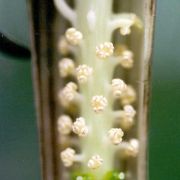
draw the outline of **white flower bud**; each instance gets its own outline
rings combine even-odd
[[[69,116],[65,115],[61,115],[58,119],[58,129],[59,133],[65,135],[70,134],[72,127],[72,120]]]
[[[81,117],[79,118],[76,119],[76,120],[73,124],[72,128],[73,132],[79,135],[80,136],[87,136],[88,134],[88,129],[85,123],[85,119]]]
[[[125,19],[123,23],[122,23],[120,27],[120,31],[121,35],[126,36],[124,35],[129,35],[131,32],[131,26],[135,23],[136,19],[136,15],[133,15],[132,13],[131,18]]]
[[[70,104],[69,103],[73,101],[77,92],[77,85],[75,83],[71,82],[70,82],[60,91],[59,96],[59,98],[62,104],[62,105],[66,106]]]
[[[116,119],[117,117],[119,124],[120,122],[120,125],[123,130],[127,130],[131,128],[134,123],[134,117],[136,113],[135,108],[134,110],[133,106],[129,105],[125,105],[123,109],[123,110],[120,111],[116,113]]]
[[[122,138],[124,134],[122,130],[123,129],[117,128],[113,128],[108,131],[108,136],[112,143],[116,145],[120,143],[121,141],[122,143]]]
[[[65,167],[69,167],[72,166],[75,160],[75,150],[71,148],[69,148],[65,149],[65,150],[61,152],[60,156],[63,163]]]
[[[90,160],[88,162],[88,164],[87,164],[90,169],[95,169],[99,168],[102,164],[103,163],[103,159],[98,155],[93,155],[95,156],[92,156]]]
[[[139,149],[139,141],[136,139],[131,139],[128,144],[128,146],[126,150],[126,154],[127,156],[136,157],[138,155]]]
[[[66,39],[64,38],[66,37],[62,37],[59,41],[58,44],[58,48],[59,52],[63,55],[67,55],[69,52],[69,45]]]
[[[66,37],[69,43],[71,43],[73,45],[78,45],[81,41],[83,37],[82,33],[74,28],[71,28],[67,29],[67,30],[65,34]]]
[[[119,79],[114,79],[113,78],[112,83],[111,87],[112,85],[112,90],[114,97],[118,98],[119,97],[120,97],[123,92],[126,91],[127,86],[123,80]]]
[[[123,92],[120,97],[121,101],[123,105],[132,104],[136,99],[136,93],[134,89],[130,86],[127,86],[126,91],[123,91]]]
[[[62,58],[64,59],[60,60],[59,65],[59,71],[61,76],[63,77],[67,77],[68,75],[72,75],[74,73],[75,67],[73,60],[68,58]]]
[[[83,65],[79,65],[76,69],[77,78],[79,82],[79,83],[83,83],[87,82],[87,81],[90,75],[91,77],[93,69],[90,67],[84,64]]]
[[[95,95],[97,96],[93,96],[91,101],[91,105],[93,109],[96,113],[102,112],[104,110],[108,103],[106,98],[101,95]]]
[[[134,118],[134,117],[136,113],[135,108],[134,110],[133,106],[129,105],[125,105],[124,108],[125,115],[130,118]]]
[[[133,67],[133,61],[134,63],[133,59],[133,55],[132,51],[126,50],[122,52],[121,58],[119,64],[120,62],[121,66],[128,69]]]
[[[114,51],[114,47],[112,43],[110,42],[106,42],[101,44],[97,46],[96,47],[96,53],[97,57],[102,58],[100,59],[104,59],[112,55]]]

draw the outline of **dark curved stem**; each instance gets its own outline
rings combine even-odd
[[[0,52],[2,52],[9,55],[16,57],[22,58],[26,60],[29,60],[30,56],[31,55],[29,50],[26,48],[17,44],[9,39],[3,34],[0,31]]]

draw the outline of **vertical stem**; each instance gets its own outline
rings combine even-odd
[[[91,81],[86,85],[80,85],[80,90],[85,98],[82,104],[81,109],[81,116],[85,118],[87,122],[91,129],[91,131],[87,137],[83,139],[81,144],[83,153],[85,156],[85,164],[91,156],[95,154],[100,154],[104,161],[103,165],[97,170],[95,170],[91,173],[94,173],[98,179],[102,179],[102,176],[109,170],[113,170],[113,158],[114,152],[113,147],[110,147],[108,143],[103,141],[108,131],[112,126],[112,120],[110,114],[112,105],[110,103],[105,111],[101,114],[95,114],[91,108],[90,105],[91,98],[95,95],[102,95],[106,97],[109,102],[111,101],[108,97],[108,93],[107,86],[110,82],[111,74],[108,70],[108,66],[110,65],[109,60],[102,60],[96,57],[95,47],[101,43],[111,41],[111,35],[107,27],[111,15],[112,1],[110,0],[89,0],[83,1],[79,0],[81,1],[77,1],[76,7],[77,11],[77,29],[81,31],[84,37],[83,42],[81,46],[79,58],[78,56],[77,58],[80,64],[87,64],[93,68],[93,77]],[[90,171],[86,169],[87,164],[83,165],[84,171]]]

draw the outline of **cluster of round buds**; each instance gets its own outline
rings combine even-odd
[[[83,83],[87,82],[88,78],[92,75],[93,69],[90,67],[84,64],[83,65],[79,65],[76,69],[77,78],[79,83]]]
[[[127,86],[123,80],[119,79],[113,79],[112,82],[111,87],[112,85],[112,90],[114,97],[118,98],[119,97],[120,97],[122,93],[126,91]]]
[[[95,95],[97,96],[93,96],[91,101],[91,105],[93,109],[96,113],[102,112],[104,110],[108,103],[106,98],[104,96],[100,95]]]
[[[108,131],[108,136],[111,142],[116,145],[122,142],[122,138],[124,134],[124,133],[121,128],[113,128]]]
[[[72,129],[74,133],[79,134],[77,135],[84,137],[82,136],[87,136],[88,134],[88,127],[86,126],[85,119],[81,117],[77,118],[75,122],[73,124]]]
[[[68,28],[65,34],[66,38],[70,44],[74,45],[78,45],[81,41],[83,37],[82,33],[74,28]]]
[[[60,74],[62,77],[66,77],[70,75],[74,74],[75,66],[73,60],[69,58],[62,58],[64,59],[60,60],[58,66],[59,64],[59,70]]]
[[[58,119],[58,132],[61,134],[65,135],[70,134],[70,133],[72,129],[72,120],[69,116],[65,115],[61,115]]]
[[[121,102],[123,105],[132,104],[136,99],[136,93],[133,87],[132,87],[128,85],[126,89],[127,90],[123,92],[120,97]]]
[[[89,161],[88,160],[88,164],[87,164],[90,169],[97,169],[102,165],[103,161],[103,159],[98,155],[93,155]]]
[[[65,37],[63,37],[59,40],[58,44],[58,48],[59,52],[63,55],[67,55],[69,52],[69,45]]]
[[[118,62],[122,65],[121,66],[127,69],[134,67],[133,66],[133,61],[134,63],[133,59],[133,55],[132,51],[128,50],[126,50],[122,52],[120,62]]]
[[[59,97],[62,105],[66,106],[70,104],[69,103],[73,101],[75,98],[77,91],[77,85],[73,82],[69,82],[62,90],[61,92],[60,90]]]
[[[71,148],[69,148],[65,149],[65,150],[61,152],[60,156],[63,163],[65,167],[69,167],[72,166],[75,160],[75,150]]]
[[[139,149],[139,141],[136,139],[131,139],[128,143],[128,145],[125,151],[126,155],[126,156],[135,157],[138,155]]]
[[[101,44],[97,46],[96,47],[96,53],[97,57],[102,58],[100,59],[104,59],[112,55],[114,51],[114,47],[112,43],[110,42],[106,42]]]
[[[127,18],[129,19],[124,20],[124,21],[121,26],[120,29],[120,31],[121,35],[126,36],[124,35],[129,35],[131,32],[131,27],[135,22],[137,17],[135,16],[137,15],[132,14],[131,17]]]

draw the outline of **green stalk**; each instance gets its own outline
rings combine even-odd
[[[82,64],[86,64],[93,68],[93,76],[91,80],[88,84],[84,84],[80,85],[80,91],[84,98],[81,108],[81,116],[85,118],[89,127],[92,129],[88,136],[82,139],[81,142],[82,152],[85,156],[84,160],[83,171],[85,172],[89,171],[86,163],[90,157],[94,154],[99,154],[102,158],[104,162],[102,166],[97,170],[92,170],[92,173],[96,175],[97,179],[102,179],[102,176],[108,171],[113,169],[113,160],[114,152],[113,148],[106,140],[107,132],[112,126],[113,120],[111,116],[112,107],[110,102],[112,101],[110,96],[108,96],[108,84],[110,84],[111,74],[109,70],[111,65],[109,59],[103,60],[96,57],[95,47],[102,43],[111,41],[111,34],[107,26],[111,15],[112,1],[110,0],[84,0],[86,1],[79,0],[76,5],[77,13],[77,29],[82,32],[84,38],[80,48],[80,53],[78,58],[78,63]],[[90,106],[91,98],[95,95],[102,95],[106,97],[109,103],[107,108],[100,114],[95,113]],[[92,15],[92,22],[87,20],[87,14]]]

